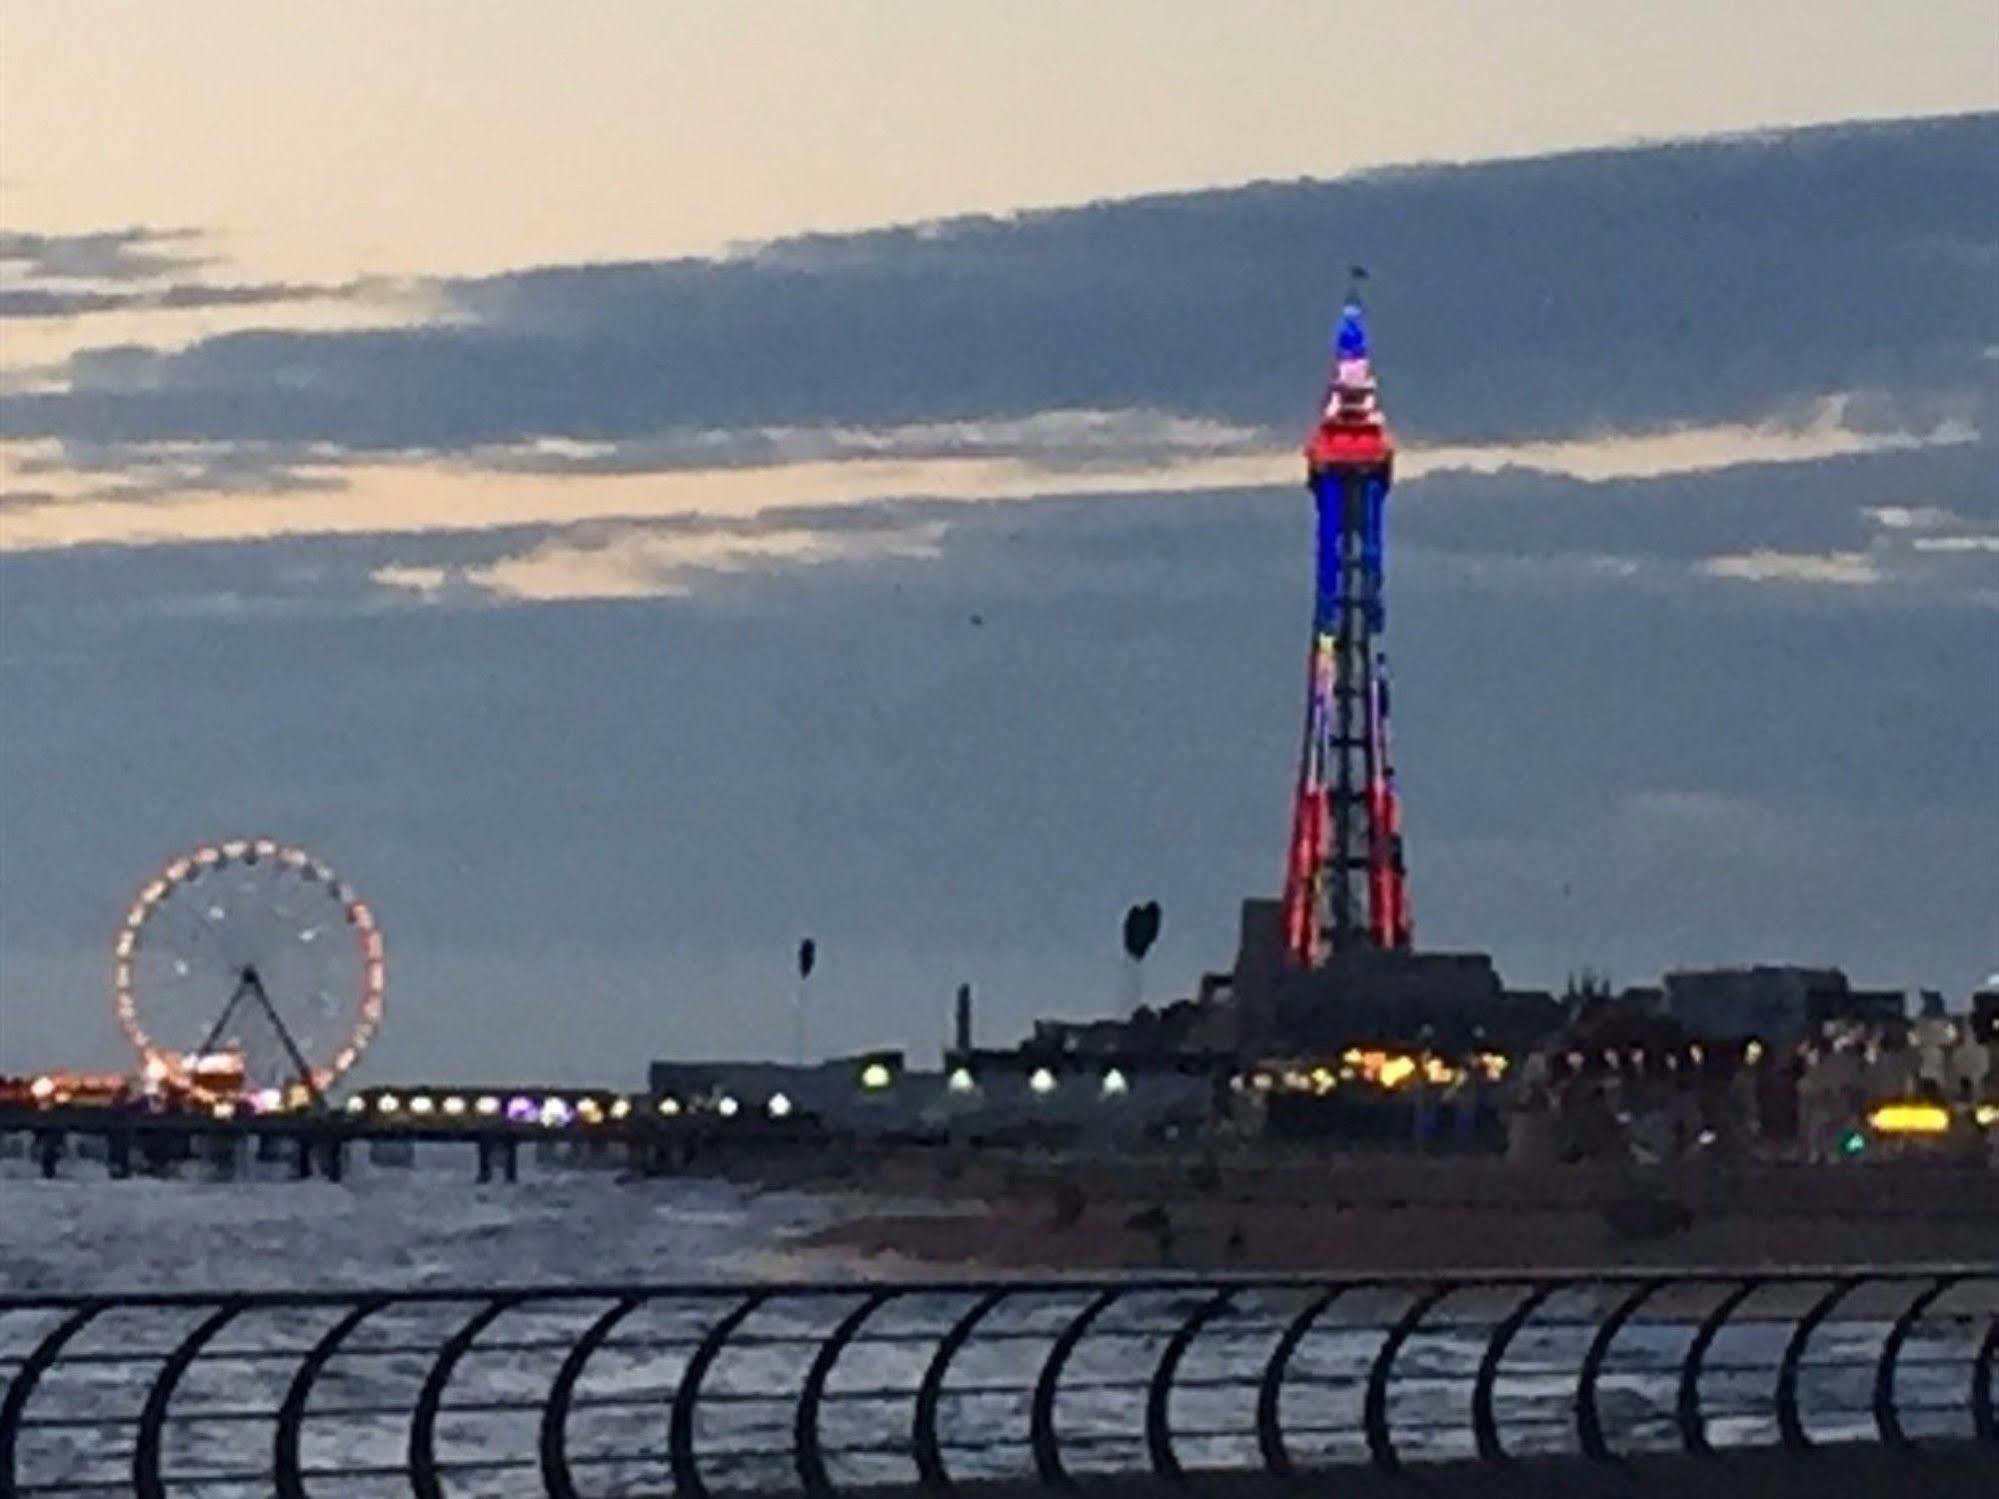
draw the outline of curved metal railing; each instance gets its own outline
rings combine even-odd
[[[1993,1381],[1999,1346],[1999,1266],[1337,1277],[1261,1276],[0,1297],[0,1495],[237,1493],[288,1498],[346,1493],[593,1495],[741,1490],[825,1495],[899,1487],[942,1495],[973,1479],[1021,1478],[1055,1488],[1087,1475],[1259,1471],[1290,1479],[1322,1468],[1567,1454],[1607,1463],[1640,1453],[1868,1441],[1888,1448],[1999,1443]]]

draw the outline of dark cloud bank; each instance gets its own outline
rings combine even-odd
[[[1279,426],[1308,402],[1322,373],[1323,330],[1349,260],[1368,262],[1397,416],[1412,436],[1437,442],[1761,417],[1837,389],[1927,392],[1979,384],[1978,353],[1999,341],[1999,212],[1988,186],[1999,163],[1999,116],[1973,116],[1468,166],[1382,172],[1332,183],[1279,183],[869,234],[792,240],[730,260],[556,267],[434,286],[453,321],[355,333],[248,332],[210,338],[100,389],[82,360],[76,390],[10,402],[10,432],[135,442],[169,439],[329,442],[361,450],[462,448],[549,435],[618,441],[684,428],[977,418],[1070,406],[1151,406]]]
[[[154,857],[227,829],[268,829],[316,846],[359,881],[387,924],[397,975],[377,1075],[458,1069],[625,1077],[647,1051],[782,1049],[790,947],[808,929],[822,940],[820,1034],[831,1044],[938,1037],[955,982],[980,983],[995,1036],[1039,1012],[1107,1010],[1118,992],[1115,919],[1127,901],[1156,896],[1168,914],[1156,971],[1175,987],[1227,959],[1236,900],[1276,886],[1296,736],[1308,537],[1301,493],[1259,492],[965,507],[902,505],[775,518],[832,531],[943,523],[941,556],[709,578],[685,598],[533,608],[416,604],[367,584],[381,565],[473,566],[534,544],[538,531],[16,557],[0,563],[0,947],[9,997],[0,1055],[111,1049],[99,951],[110,922]],[[709,423],[980,417],[1077,402],[1209,412],[1284,430],[1319,378],[1319,308],[1348,255],[1371,256],[1392,410],[1411,433],[1457,437],[1754,416],[1829,391],[1876,386],[1992,419],[1991,119],[1861,129],[1112,205],[1014,222],[786,245],[738,264],[552,270],[451,288],[476,325],[384,335],[237,335],[170,358],[135,388],[24,404],[33,423],[100,442],[165,435],[449,447],[553,431],[623,437]],[[1585,962],[1637,980],[1673,963],[1754,959],[1840,961],[1863,980],[1965,989],[1999,958],[1999,700],[1991,553],[1923,554],[1868,508],[1948,511],[1950,535],[1999,526],[1990,437],[1963,446],[1596,486],[1520,473],[1411,482],[1394,499],[1390,632],[1419,932],[1427,944],[1490,947],[1516,981],[1552,981]],[[1879,559],[1872,586],[1766,585],[1701,576],[1703,558],[1760,551]],[[279,367],[297,372],[290,404],[255,389]]]

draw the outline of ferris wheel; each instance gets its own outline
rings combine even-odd
[[[379,1027],[384,1011],[384,944],[370,909],[326,864],[297,847],[258,837],[207,844],[175,858],[142,887],[117,931],[113,946],[113,1001],[118,1024],[138,1051],[148,1079],[191,1085],[214,1058],[226,1058],[247,1094],[301,1088],[313,1102],[356,1061]]]

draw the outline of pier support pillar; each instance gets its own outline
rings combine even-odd
[[[337,1136],[329,1135],[320,1140],[320,1157],[321,1173],[328,1182],[338,1183],[344,1179],[344,1140]]]
[[[294,1178],[300,1180],[309,1180],[313,1175],[313,1156],[314,1138],[308,1134],[301,1134],[294,1139]]]
[[[132,1173],[132,1135],[130,1131],[119,1130],[111,1133],[107,1142],[107,1165],[110,1176],[114,1179],[127,1179]]]
[[[62,1131],[45,1129],[35,1132],[33,1152],[43,1179],[53,1179],[57,1174],[58,1165],[66,1149],[66,1137]]]

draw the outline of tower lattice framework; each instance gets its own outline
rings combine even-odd
[[[1400,809],[1390,753],[1388,671],[1380,641],[1385,627],[1384,570],[1385,511],[1392,480],[1394,442],[1379,408],[1361,302],[1350,293],[1336,333],[1334,364],[1319,422],[1306,446],[1307,482],[1316,510],[1315,590],[1305,720],[1283,907],[1285,953],[1294,966],[1315,967],[1337,953],[1361,947],[1406,949],[1413,937],[1402,842]]]

